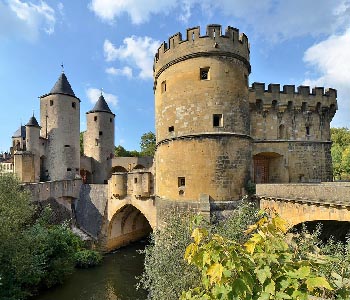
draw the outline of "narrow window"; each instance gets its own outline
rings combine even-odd
[[[167,88],[166,83],[166,81],[163,81],[161,84],[161,92],[164,93],[165,93]]]
[[[53,106],[53,100],[50,100],[50,106]]]
[[[192,33],[192,41],[194,41],[195,37],[195,35],[193,31]]]
[[[97,121],[97,116],[94,116],[94,121]]]
[[[209,72],[210,68],[208,67],[204,67],[206,68],[200,68],[200,80],[208,80],[210,79],[209,74]]]
[[[245,74],[244,76],[246,85],[248,88],[249,84],[248,75]]]
[[[67,171],[71,171],[71,168],[67,168]]]
[[[214,114],[213,117],[213,127],[223,127],[223,115],[221,114]]]
[[[112,123],[112,118],[110,118],[110,123]]]
[[[102,136],[103,134],[103,132],[101,131],[99,131],[99,136]]]
[[[70,145],[64,145],[64,147],[70,147]]]
[[[173,132],[174,130],[174,126],[170,126],[168,129],[169,132]]]
[[[72,108],[76,109],[74,108],[76,108],[76,103],[74,102],[72,102]]]
[[[281,139],[285,139],[285,127],[282,123],[279,127],[279,134],[278,138]]]
[[[99,140],[97,139],[95,139],[95,146],[98,146],[99,144]]]
[[[137,182],[137,178],[134,178],[134,182],[136,185]]]
[[[306,135],[309,136],[310,136],[310,127],[308,126],[306,126]]]
[[[178,177],[178,187],[181,187],[185,186],[186,182],[185,181],[185,177]]]

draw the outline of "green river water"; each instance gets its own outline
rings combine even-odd
[[[138,253],[137,250],[144,249],[146,243],[139,242],[118,250],[113,253],[106,255],[102,264],[97,267],[89,269],[80,269],[70,276],[63,285],[44,292],[32,300],[145,300],[148,294],[142,290],[136,290],[137,279],[134,278],[140,275],[143,270],[144,255]]]

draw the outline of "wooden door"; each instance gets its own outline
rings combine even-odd
[[[254,158],[254,182],[258,184],[259,183],[268,183],[269,181],[269,160],[266,158],[260,157],[258,158]]]

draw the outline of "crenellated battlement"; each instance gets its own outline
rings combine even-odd
[[[281,111],[288,109],[292,109],[310,111],[318,111],[331,110],[334,114],[337,108],[337,90],[330,88],[325,90],[324,87],[315,87],[310,90],[310,86],[300,86],[295,89],[295,85],[284,85],[281,91],[280,84],[269,84],[267,89],[265,89],[265,83],[254,82],[249,90],[249,101],[251,105],[256,105],[257,109],[267,110],[273,107]]]
[[[228,26],[222,35],[222,25],[212,24],[207,26],[205,35],[201,36],[199,26],[187,29],[184,40],[181,33],[179,32],[170,37],[167,43],[163,42],[158,49],[157,53],[155,54],[154,65],[155,79],[157,79],[162,70],[168,66],[183,60],[200,56],[224,56],[236,58],[244,63],[250,72],[249,54],[250,54],[248,39],[245,34],[240,34],[238,29]]]

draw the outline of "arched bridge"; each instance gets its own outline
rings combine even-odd
[[[257,184],[256,189],[256,194],[259,200],[261,209],[271,209],[277,212],[280,216],[288,221],[291,226],[310,221],[329,221],[329,220],[350,222],[350,182],[330,182],[328,183],[319,183],[277,184]]]

